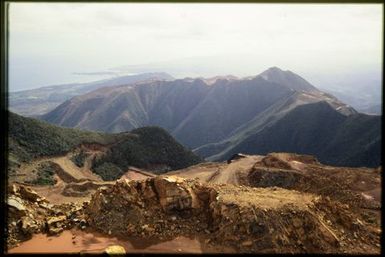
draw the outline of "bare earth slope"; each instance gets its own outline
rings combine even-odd
[[[66,216],[58,223],[62,230],[84,225],[89,233],[98,233],[102,235],[118,237],[121,243],[130,252],[132,248],[121,242],[125,239],[136,240],[144,240],[150,245],[164,245],[170,247],[168,252],[175,252],[172,245],[182,238],[192,238],[200,243],[200,252],[279,253],[380,253],[381,220],[381,182],[380,169],[335,167],[323,165],[312,156],[286,153],[273,153],[266,156],[237,155],[226,163],[203,163],[181,170],[171,172],[165,175],[156,176],[131,166],[122,178],[111,184],[98,188],[88,202],[77,196],[82,206],[62,204],[37,214],[39,206],[46,206],[46,200],[42,200],[34,193],[27,193],[24,186],[13,188],[7,202],[12,214],[10,222],[11,240],[8,245],[14,248],[15,242],[26,240],[36,233],[54,233],[55,228],[48,224],[49,220],[60,217],[60,209]],[[196,246],[179,245],[182,252],[196,252]],[[103,238],[99,246],[107,247]],[[34,220],[28,219],[29,213],[33,214]],[[22,221],[12,223],[16,218]],[[81,224],[75,220],[84,219]],[[53,208],[57,211],[49,211]]]
[[[381,175],[379,169],[369,168],[361,168],[339,167],[330,166],[319,163],[317,159],[309,155],[300,155],[288,153],[272,153],[265,156],[251,155],[243,155],[243,158],[231,160],[231,163],[217,163],[213,162],[200,164],[188,167],[188,168],[167,173],[169,175],[173,175],[188,179],[193,179],[198,178],[200,181],[219,184],[223,183],[253,187],[272,187],[276,186],[293,190],[297,190],[302,192],[319,194],[333,198],[344,203],[364,208],[369,207],[376,211],[381,204]]]

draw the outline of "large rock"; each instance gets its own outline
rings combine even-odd
[[[39,231],[40,226],[38,225],[36,221],[28,216],[26,216],[21,219],[21,229],[25,234],[30,235],[34,233]]]
[[[109,255],[117,255],[126,254],[125,248],[119,245],[112,245],[108,247],[107,247],[104,252]]]
[[[93,196],[86,210],[86,220],[91,227],[110,235],[130,236],[144,238],[157,238],[161,240],[170,240],[178,236],[201,236],[213,243],[230,247],[235,249],[240,253],[247,252],[270,253],[351,253],[363,252],[368,253],[376,253],[380,251],[378,247],[380,231],[373,233],[372,226],[367,224],[346,206],[321,196],[276,187],[262,188],[255,188],[225,184],[203,184],[195,180],[183,179],[171,176],[160,176],[144,181],[137,181],[119,180],[113,187],[103,190],[99,189]]]
[[[65,215],[61,215],[61,216],[47,218],[47,222],[46,222],[49,234],[54,235],[62,232],[63,230],[63,228],[62,228],[67,218]]]
[[[166,177],[159,176],[154,179],[154,185],[156,190],[158,194],[160,204],[162,208],[165,212],[170,212],[177,211],[186,210],[194,208],[199,208],[199,202],[194,192],[190,188],[186,188],[183,179],[176,177],[172,176]]]
[[[19,193],[23,199],[30,200],[28,201],[34,202],[38,202],[44,200],[44,198],[40,197],[35,191],[27,187],[21,186],[19,188]]]
[[[50,226],[60,223],[62,223],[66,220],[66,216],[64,215],[60,215],[62,216],[54,217],[49,217],[47,220],[47,225]]]
[[[55,228],[56,227],[52,227],[48,230],[48,234],[51,235],[56,235],[64,231],[65,230],[61,227]]]
[[[9,196],[7,202],[7,203],[9,207],[9,211],[18,216],[22,216],[26,215],[27,211],[26,207],[22,199],[18,197],[14,196]]]
[[[78,204],[68,203],[57,205],[52,205],[43,197],[41,197],[35,192],[29,188],[16,184],[11,184],[9,187],[7,200],[8,214],[7,220],[8,226],[7,243],[9,247],[15,246],[18,243],[30,239],[33,233],[47,232],[52,235],[57,234],[63,231],[63,229],[69,229],[75,225],[74,219],[82,219],[83,206]]]

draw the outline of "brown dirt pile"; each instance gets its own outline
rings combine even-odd
[[[381,204],[379,197],[381,186],[381,179],[380,175],[376,169],[362,168],[333,167],[320,164],[316,162],[301,163],[302,158],[287,158],[288,160],[281,159],[273,155],[268,155],[254,165],[249,172],[243,173],[240,179],[244,185],[255,187],[271,187],[276,186],[329,197],[344,204],[348,204],[353,208],[363,208],[367,209],[380,210]],[[296,168],[290,166],[297,166]]]
[[[295,169],[295,165],[293,165],[293,162],[296,163],[306,164],[321,165],[317,159],[317,158],[311,155],[303,155],[291,153],[271,153],[269,154],[268,154],[260,160],[260,161],[256,163],[261,166],[276,168],[289,169]]]
[[[254,188],[224,184],[204,184],[196,180],[187,180],[172,176],[160,176],[140,181],[118,180],[113,187],[100,189],[94,194],[89,205],[85,210],[87,222],[92,226],[105,233],[121,236],[135,236],[144,238],[171,239],[180,236],[198,236],[210,244],[231,246],[239,252],[278,253],[379,253],[380,229],[360,219],[350,211],[348,206],[324,197],[306,193],[274,187],[268,188]]]

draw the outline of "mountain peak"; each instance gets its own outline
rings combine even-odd
[[[285,86],[300,92],[318,92],[319,90],[304,79],[295,73],[288,70],[285,71],[275,66],[273,66],[263,72],[256,77],[261,77],[267,81],[277,83]]]
[[[260,74],[258,74],[268,80],[270,78],[268,77],[279,76],[288,76],[290,73],[295,74],[287,70],[283,70],[280,68],[276,66],[273,66],[264,71]]]
[[[285,72],[285,71],[276,66],[273,66],[269,68],[264,72]]]

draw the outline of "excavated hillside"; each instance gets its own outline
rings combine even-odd
[[[302,155],[287,153],[272,153],[265,156],[259,155],[248,155],[240,154],[236,155],[226,163],[209,162],[187,167],[189,168],[168,172],[167,174],[191,179],[196,178],[204,182],[211,183],[228,183],[236,185],[242,185],[250,187],[271,187],[275,186],[298,191],[317,194],[330,197],[341,202],[352,205],[361,207],[378,209],[381,201],[381,168],[364,168],[336,167],[321,164],[315,157],[308,155]]]
[[[379,227],[361,220],[355,213],[350,211],[349,206],[322,196],[274,187],[266,188],[254,188],[224,184],[205,184],[196,180],[186,179],[170,176],[159,176],[140,181],[119,180],[113,187],[102,189],[94,194],[90,203],[86,210],[87,222],[92,226],[106,233],[121,236],[133,235],[145,238],[151,237],[164,240],[170,240],[178,236],[197,236],[214,245],[230,246],[238,252],[285,253],[377,253],[379,249],[380,232]]]
[[[156,176],[143,170],[132,167],[115,183],[99,187],[89,201],[69,204],[52,205],[46,200],[24,186],[15,185],[11,191],[7,201],[10,211],[9,227],[10,235],[9,246],[13,247],[20,241],[28,240],[35,233],[57,234],[74,227],[86,228],[108,236],[122,238],[134,238],[138,241],[154,242],[172,242],[181,237],[194,238],[200,242],[202,249],[215,248],[219,252],[258,253],[367,253],[380,254],[381,221],[381,186],[380,169],[333,167],[322,165],[312,156],[283,153],[275,153],[265,156],[236,155],[227,163],[204,163],[164,175]]]
[[[130,166],[134,166],[150,170],[156,173],[163,173],[167,171],[183,168],[201,162],[201,158],[185,148],[163,129],[159,127],[143,127],[131,131],[114,134],[107,134],[54,126],[41,121],[25,117],[9,112],[8,174],[13,180],[21,182],[25,173],[28,177],[31,172],[24,172],[24,167],[43,159],[51,159],[70,174],[77,167],[85,167],[84,170],[91,170],[87,176],[95,178],[94,172],[104,180],[114,181],[122,176]],[[44,171],[34,184],[55,184],[50,177],[55,169],[51,164],[45,162],[42,167]],[[68,157],[73,164],[68,163]],[[40,173],[38,169],[36,174]]]

